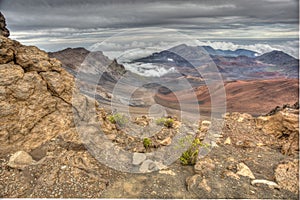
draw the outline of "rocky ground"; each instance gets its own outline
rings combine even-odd
[[[168,169],[148,174],[128,174],[116,182],[103,193],[102,197],[167,198],[260,198],[297,199],[299,186],[298,171],[299,165],[298,152],[299,148],[298,143],[298,110],[294,109],[286,109],[268,117],[263,117],[255,118],[250,115],[237,113],[229,114],[225,116],[226,121],[221,135],[217,142],[218,146],[213,148],[211,152],[204,157],[199,158],[195,166],[182,166],[179,161],[171,165]]]
[[[142,174],[124,173],[113,170],[101,164],[90,154],[79,140],[69,141],[75,135],[62,134],[47,141],[31,151],[9,154],[1,157],[1,177],[2,197],[73,197],[138,198],[259,198],[298,199],[298,166],[298,109],[286,108],[270,116],[255,118],[247,114],[234,113],[225,115],[225,124],[214,124],[214,126],[222,126],[222,133],[217,140],[217,144],[207,156],[199,157],[195,166],[184,166],[178,160],[167,168],[155,172]],[[202,128],[200,135],[207,134],[206,128]]]

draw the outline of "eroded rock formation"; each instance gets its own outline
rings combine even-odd
[[[1,75],[0,80],[0,94],[1,138],[1,145],[0,150],[1,154],[6,153],[10,153],[17,150],[22,150],[29,151],[37,147],[46,141],[73,128],[74,128],[73,113],[74,102],[72,102],[72,98],[73,92],[78,92],[74,88],[74,82],[73,77],[61,68],[61,64],[57,59],[49,58],[47,53],[38,49],[37,47],[29,46],[24,46],[17,42],[4,37],[0,37],[1,44],[0,49],[2,53],[0,59],[0,71]]]
[[[61,62],[54,58],[49,58],[47,53],[33,46],[25,46],[16,41],[0,36],[0,145],[0,169],[1,173],[0,182],[0,197],[98,197],[107,186],[108,177],[115,173],[101,165],[89,154],[76,130],[76,122],[79,128],[86,130],[97,130],[97,126],[91,129],[83,127],[93,123],[97,120],[95,115],[91,114],[96,102],[80,94],[74,85],[74,78],[61,67]],[[30,157],[34,158],[33,162],[26,162]]]
[[[8,29],[6,27],[6,22],[4,17],[2,13],[0,11],[0,35],[1,35],[5,37],[9,37],[10,33]]]

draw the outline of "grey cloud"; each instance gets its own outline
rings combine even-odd
[[[105,38],[129,28],[157,27],[172,28],[176,30],[194,34],[196,38],[204,35],[214,37],[256,37],[272,35],[272,37],[280,37],[283,33],[288,37],[297,37],[299,19],[298,14],[298,0],[226,0],[222,1],[212,0],[141,0],[46,0],[0,0],[0,7],[7,19],[8,28],[11,30],[11,37],[28,43],[33,42],[35,38],[40,41],[44,40],[42,44],[45,46],[49,40],[58,41],[66,40],[66,45],[70,45],[71,42],[78,44],[83,37],[91,43],[95,40]]]
[[[15,1],[4,0],[1,6],[7,16],[9,24],[14,28],[24,29],[31,28],[63,27],[82,28],[102,27],[123,28],[146,26],[163,26],[176,25],[180,28],[179,20],[183,23],[191,23],[190,20],[195,24],[215,24],[216,20],[226,23],[248,23],[252,22],[261,23],[298,23],[298,7],[296,1],[279,1],[273,2],[257,0],[247,1],[173,1],[148,1],[144,0],[140,1],[133,1],[123,0],[118,1],[72,0],[63,1],[59,0],[46,0],[42,1],[38,0],[13,0]],[[237,16],[237,18],[224,20],[224,17],[230,17]]]

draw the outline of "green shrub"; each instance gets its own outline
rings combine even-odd
[[[160,118],[156,119],[156,124],[159,125],[163,125],[165,121],[165,118],[161,117],[163,118]]]
[[[117,114],[110,115],[107,117],[110,122],[114,124],[118,124],[120,126],[124,126],[127,122],[126,118],[121,114],[119,113],[115,113]]]
[[[181,157],[180,158],[181,164],[186,165],[194,165],[196,163],[199,151],[200,146],[204,146],[203,145],[198,138],[195,138],[192,142],[190,147],[189,148],[189,149],[182,153]]]
[[[143,140],[143,144],[146,149],[148,149],[152,144],[152,142],[150,138],[144,138]]]
[[[157,125],[163,125],[168,128],[172,128],[174,124],[174,119],[170,118],[167,118],[163,117],[156,120],[156,122]]]

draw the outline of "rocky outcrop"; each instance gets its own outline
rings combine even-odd
[[[278,106],[277,106],[268,113],[264,116],[270,116],[275,114],[280,111],[284,110],[285,108],[298,109],[299,109],[299,102],[297,102],[292,105],[292,106],[288,104],[284,104],[282,107]]]
[[[281,147],[281,152],[286,155],[298,155],[299,152],[299,107],[297,103],[293,106],[287,106],[279,111],[272,115],[268,116],[262,116],[257,118],[257,127],[263,130],[264,133],[272,135],[276,137]],[[297,107],[298,109],[293,109]]]
[[[33,46],[25,46],[16,41],[0,36],[0,144],[0,197],[98,197],[108,185],[108,180],[115,172],[100,165],[87,151],[82,141],[82,137],[77,133],[76,128],[83,129],[87,133],[91,133],[87,130],[97,130],[97,126],[94,125],[97,120],[94,110],[97,105],[94,101],[83,95],[76,89],[73,77],[61,67],[61,62],[54,58],[49,58],[48,54]],[[85,126],[95,127],[90,128]]]
[[[0,35],[5,37],[9,37],[10,33],[9,31],[6,27],[6,22],[4,17],[2,13],[0,11]]]
[[[73,77],[61,68],[61,63],[55,59],[49,58],[47,53],[38,49],[37,47],[29,46],[24,46],[17,42],[4,37],[0,37],[1,44],[0,49],[1,53],[0,62],[0,71],[1,75],[0,80],[0,106],[1,126],[0,135],[1,145],[0,150],[1,154],[8,153],[21,149],[27,151],[36,148],[44,142],[74,127],[72,105],[72,95],[75,90]]]

